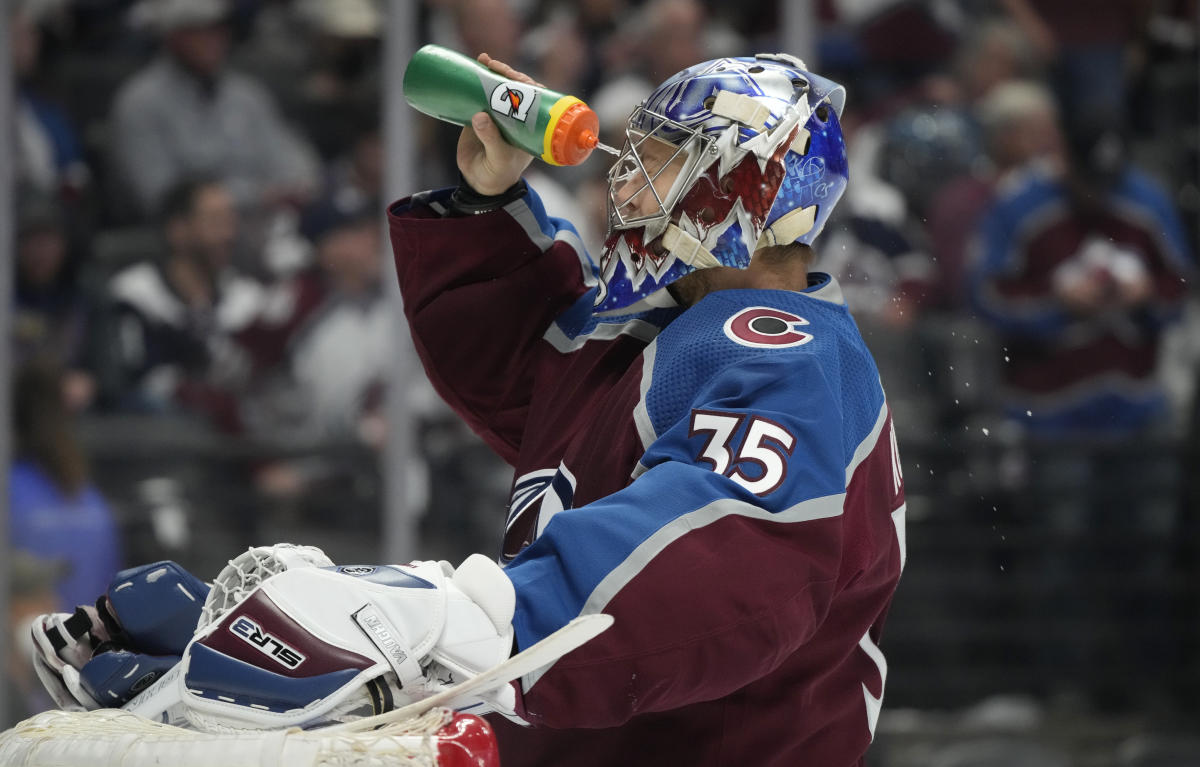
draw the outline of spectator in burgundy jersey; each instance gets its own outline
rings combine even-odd
[[[1108,116],[1075,120],[1068,134],[1070,146],[1065,166],[1042,165],[1008,180],[979,226],[979,252],[968,270],[969,292],[980,316],[997,327],[1012,358],[1005,368],[1008,413],[1039,436],[1054,437],[1081,435],[1127,436],[1151,427],[1165,412],[1165,399],[1154,375],[1161,330],[1178,316],[1192,262],[1178,215],[1156,183],[1127,162],[1124,136],[1116,118]]]
[[[1064,616],[1090,627],[1112,626],[1107,636],[1089,631],[1068,649],[1048,647],[1042,660],[1054,672],[1051,691],[1092,696],[1092,703],[1119,703],[1121,681],[1093,673],[1113,658],[1142,657],[1139,672],[1149,676],[1171,667],[1169,636],[1151,636],[1140,627],[1166,618],[1166,596],[1146,588],[1122,592],[1135,597],[1100,593],[1096,585],[1112,575],[1112,561],[1123,562],[1121,577],[1148,584],[1167,576],[1176,512],[1177,461],[1163,453],[1156,438],[1167,432],[1167,400],[1156,370],[1163,329],[1178,319],[1193,264],[1174,205],[1151,179],[1127,163],[1119,122],[1109,116],[1072,121],[1067,131],[1067,161],[1059,168],[1038,166],[1006,183],[979,226],[979,251],[969,267],[969,291],[978,315],[995,327],[1004,350],[1002,401],[1006,414],[1029,435],[1026,490],[1037,512],[1031,522],[1045,546],[1032,552],[1040,590],[1029,596],[1030,609]]]
[[[970,172],[950,181],[939,191],[929,209],[928,229],[932,254],[937,266],[937,302],[946,309],[962,310],[966,303],[964,272],[969,241],[976,230],[980,216],[992,205],[997,190],[1029,163],[1061,156],[1061,136],[1058,124],[1058,111],[1052,95],[1046,88],[1032,81],[1013,80],[997,86],[975,106],[974,113],[981,129],[987,160]]]

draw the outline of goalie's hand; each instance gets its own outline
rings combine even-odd
[[[446,624],[425,668],[425,689],[431,694],[476,676],[502,662],[512,654],[514,643],[513,617],[515,610],[515,591],[510,580],[494,561],[480,554],[472,554],[454,571],[442,564],[450,578],[446,585],[449,595]],[[507,684],[475,696],[451,702],[450,707],[478,714],[495,711],[509,718],[516,718],[514,687]],[[412,695],[412,699],[421,699],[427,694]]]
[[[177,663],[191,638],[209,587],[174,562],[164,561],[120,571],[114,578],[107,592],[98,598],[95,606],[81,606],[72,614],[59,613],[38,616],[31,626],[34,647],[33,664],[38,677],[58,706],[68,711],[122,706]]]

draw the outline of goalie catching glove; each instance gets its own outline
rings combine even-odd
[[[188,648],[183,693],[188,719],[202,729],[308,726],[383,712],[429,696],[498,664],[512,654],[515,595],[512,585],[498,565],[482,555],[472,555],[456,570],[444,562],[423,561],[406,565],[346,566],[289,570],[265,581],[255,592],[202,632]],[[477,713],[496,710],[512,716],[516,692],[507,685],[477,697],[451,702],[452,707]]]
[[[218,577],[202,611],[190,597],[208,588],[173,563],[161,563],[123,572],[105,598],[116,608],[107,612],[83,607],[73,615],[43,616],[35,621],[36,663],[42,681],[63,709],[121,705],[180,660],[182,672],[157,686],[173,683],[188,723],[203,730],[258,729],[316,725],[380,713],[430,696],[498,664],[512,654],[515,595],[511,583],[498,565],[482,555],[472,555],[456,570],[447,563],[427,561],[405,565],[335,566],[325,557],[295,557],[300,547],[277,546],[254,549],[231,562]],[[450,704],[477,713],[493,710],[512,716],[516,696],[511,684]],[[127,626],[124,602],[141,605],[139,615],[157,616],[157,623],[139,619]],[[287,560],[287,567],[260,567],[265,561]]]

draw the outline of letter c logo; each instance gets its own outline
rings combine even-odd
[[[748,307],[729,318],[724,325],[724,331],[727,337],[740,345],[757,348],[784,348],[800,346],[812,340],[813,336],[796,328],[809,324],[807,320],[789,312],[768,307]]]

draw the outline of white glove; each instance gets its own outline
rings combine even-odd
[[[335,564],[319,547],[303,546],[286,543],[278,543],[273,545],[251,547],[227,563],[214,580],[203,606],[196,630],[201,631],[225,614],[248,596],[264,581],[286,570],[307,567],[331,567]]]
[[[436,679],[439,683],[431,692],[438,692],[450,684],[461,682],[491,668],[512,655],[514,640],[513,617],[515,610],[515,591],[511,582],[497,563],[481,554],[472,554],[454,571],[450,585],[470,600],[470,605],[453,599],[442,636],[432,651],[433,662],[425,677]],[[510,718],[515,717],[515,690],[510,683],[474,698],[452,702],[451,707],[477,714],[496,711]],[[444,683],[437,672],[442,668],[451,673]],[[479,612],[488,622],[480,620]]]

